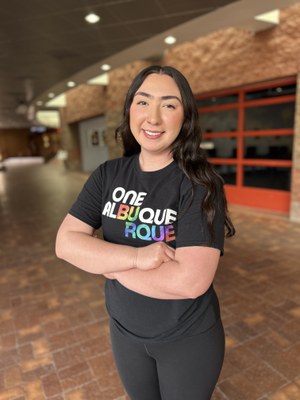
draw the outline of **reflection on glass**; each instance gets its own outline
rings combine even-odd
[[[214,106],[227,104],[236,103],[238,102],[238,94],[234,94],[230,95],[224,96],[219,96],[211,97],[203,99],[196,100],[197,104],[199,108],[204,107]]]
[[[223,138],[213,138],[205,140],[202,142],[201,147],[205,149],[207,153],[208,157],[227,158],[236,158],[237,150],[237,139],[234,137],[225,137]]]
[[[245,109],[245,130],[261,130],[272,129],[293,128],[294,126],[295,103],[293,101],[289,103],[275,104],[271,105],[267,105],[256,107],[250,107]]]
[[[245,150],[244,157],[249,159],[271,159],[290,160],[292,159],[293,143],[293,135],[284,136],[265,136],[245,137]]]
[[[266,98],[270,98],[288,95],[292,95],[296,93],[296,84],[292,84],[292,85],[279,86],[271,88],[262,89],[260,90],[250,91],[245,95],[245,99],[248,100],[254,100]]]
[[[238,117],[238,112],[237,108],[232,110],[227,110],[211,112],[200,113],[200,123],[201,129],[203,133],[218,132],[233,132],[237,131]]]
[[[262,188],[290,191],[291,175],[291,168],[277,167],[253,166],[244,166],[244,185],[246,186]]]
[[[225,184],[234,185],[236,185],[236,166],[234,165],[214,165],[214,167],[217,172],[223,179]]]

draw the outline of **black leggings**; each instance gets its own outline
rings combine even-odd
[[[111,336],[113,353],[118,371],[124,386],[131,400],[210,400],[222,367],[224,356],[224,333],[221,319],[213,327],[204,333],[170,342],[145,344],[134,340],[124,335],[111,323]]]

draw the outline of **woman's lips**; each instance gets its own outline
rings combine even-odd
[[[164,132],[162,131],[157,131],[143,130],[144,134],[147,138],[154,139],[156,139],[160,137]]]

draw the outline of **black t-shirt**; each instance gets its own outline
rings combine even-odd
[[[174,161],[166,167],[158,171],[148,172],[141,171],[137,155],[108,161],[98,167],[89,178],[71,209],[70,214],[97,229],[102,226],[104,241],[138,247],[146,246],[159,240],[174,248],[189,246],[203,246],[214,247],[223,252],[224,238],[224,212],[216,206],[216,215],[214,221],[214,238],[210,239],[206,216],[202,209],[202,202],[207,189],[202,185],[195,185],[193,201],[191,183]],[[105,289],[107,310],[113,321],[122,332],[137,339],[155,342],[175,339],[179,337],[193,335],[204,331],[212,326],[220,317],[218,300],[212,285],[204,294],[195,299],[157,299],[142,295],[126,288],[116,280],[107,280]]]

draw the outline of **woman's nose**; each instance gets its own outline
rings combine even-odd
[[[147,122],[153,125],[157,125],[160,124],[161,120],[160,109],[158,106],[150,106],[148,110],[147,120],[148,120]]]

